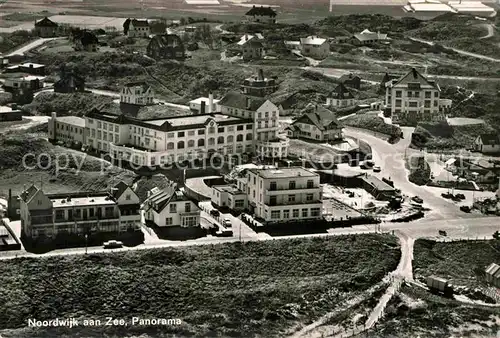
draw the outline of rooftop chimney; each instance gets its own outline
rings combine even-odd
[[[246,108],[249,109],[251,105],[251,99],[247,97],[246,100]]]
[[[209,102],[208,113],[212,113],[215,112],[214,101],[213,103],[214,98],[213,97],[213,93],[211,92],[209,92]]]
[[[206,105],[205,101],[201,101],[200,114],[205,114],[206,106]]]
[[[259,81],[263,81],[264,79],[263,69],[259,69],[258,72],[258,79]]]

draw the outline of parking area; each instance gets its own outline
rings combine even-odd
[[[215,210],[210,201],[204,201],[198,203],[203,212],[206,219],[211,221],[218,226],[222,223],[224,227],[229,228],[224,225],[224,220],[228,220],[231,225],[230,229],[231,228],[233,232],[233,237],[242,239],[249,238],[258,238],[266,234],[258,234],[240,219],[234,216],[229,213],[222,213],[221,211],[219,216],[216,216],[210,213],[211,210]]]

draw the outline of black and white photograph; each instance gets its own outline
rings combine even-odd
[[[0,338],[164,338],[168,337],[325,338],[500,338],[500,39],[499,0],[0,0]]]

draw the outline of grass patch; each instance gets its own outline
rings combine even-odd
[[[0,302],[10,305],[0,310],[0,329],[15,329],[17,337],[51,336],[68,332],[63,329],[24,330],[28,318],[47,319],[67,317],[103,319],[108,316],[118,318],[137,316],[144,318],[180,318],[183,322],[182,326],[152,327],[98,327],[91,334],[106,335],[124,335],[149,333],[155,336],[160,332],[185,336],[234,336],[249,335],[282,336],[284,331],[297,323],[308,323],[326,313],[340,300],[363,291],[379,281],[397,266],[401,251],[394,236],[370,234],[369,235],[240,243],[118,253],[105,255],[58,257],[43,259],[22,259],[0,263],[0,279],[3,291],[0,295]],[[82,329],[78,334],[90,334]]]
[[[408,177],[409,181],[417,185],[426,185],[430,180],[430,176],[431,172],[430,167],[426,160],[424,156],[409,156],[407,160],[406,165],[409,170],[409,174]]]
[[[88,93],[65,93],[43,92],[35,97],[32,103],[23,106],[23,109],[33,114],[37,114],[48,115],[52,112],[61,112],[66,113],[71,112],[72,115],[82,116],[87,112],[95,108],[96,108],[113,103],[113,98],[105,96]]]
[[[384,119],[374,114],[357,114],[348,117],[342,120],[342,123],[347,126],[365,129],[379,133],[385,134],[388,136],[400,137],[401,133],[401,129],[397,126],[385,123]]]

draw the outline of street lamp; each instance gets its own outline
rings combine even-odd
[[[88,234],[85,234],[85,241],[86,245],[85,250],[85,254],[87,254],[88,246]]]

